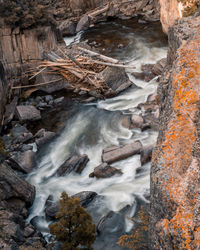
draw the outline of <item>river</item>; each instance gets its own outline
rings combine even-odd
[[[130,80],[134,82],[134,86],[125,91],[116,97],[88,104],[77,104],[71,105],[70,110],[66,116],[65,126],[60,135],[43,149],[42,153],[38,154],[37,167],[28,177],[28,181],[36,187],[36,198],[32,208],[29,220],[38,215],[37,228],[46,236],[48,236],[48,225],[50,222],[46,221],[44,210],[46,200],[50,194],[53,195],[55,200],[58,200],[62,191],[66,191],[70,195],[83,191],[93,191],[99,194],[97,199],[89,205],[88,210],[91,214],[95,223],[98,223],[101,217],[112,211],[116,212],[117,216],[106,222],[104,232],[98,236],[94,246],[94,250],[106,249],[110,250],[115,249],[123,249],[116,245],[119,236],[130,231],[134,226],[132,222],[129,218],[135,215],[140,204],[145,203],[149,203],[144,194],[149,192],[150,180],[150,163],[145,164],[143,174],[136,174],[136,170],[141,166],[140,155],[136,155],[125,160],[114,163],[111,165],[122,170],[123,175],[104,179],[89,178],[89,174],[101,163],[102,150],[108,147],[128,144],[135,141],[140,140],[143,145],[149,145],[156,142],[157,136],[157,132],[149,129],[143,132],[139,129],[130,129],[123,127],[122,123],[125,116],[133,114],[140,114],[141,110],[137,109],[138,104],[146,102],[148,97],[156,92],[158,83],[156,78],[148,82],[135,79],[131,74],[131,70],[126,70]],[[136,67],[135,71],[139,71],[142,64],[154,63],[160,59],[166,57],[167,51],[167,42],[166,37],[162,34],[160,24],[150,24],[138,23],[137,20],[112,20],[112,21],[98,24],[94,27],[73,38],[65,38],[66,43],[85,41],[90,45],[98,48],[100,52],[120,60]],[[87,165],[82,174],[70,174],[64,177],[52,177],[52,175],[66,159],[75,154],[87,154],[90,160]]]

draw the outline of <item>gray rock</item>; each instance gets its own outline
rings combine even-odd
[[[152,71],[155,75],[161,75],[167,63],[167,58],[164,58],[160,60],[153,66]]]
[[[56,172],[57,176],[64,176],[72,172],[75,172],[80,174],[83,170],[87,164],[89,160],[88,156],[86,155],[82,155],[80,156],[73,156],[69,158],[60,166]]]
[[[142,148],[140,158],[141,161],[141,165],[143,165],[149,162],[150,160],[151,162],[152,154],[153,150],[155,145],[150,145],[146,147],[144,147]]]
[[[37,146],[40,147],[51,140],[56,136],[56,133],[54,132],[47,131],[44,129],[40,129],[35,135],[34,137],[37,139],[35,141]]]
[[[125,159],[136,154],[139,154],[142,148],[142,146],[141,142],[137,141],[128,145],[122,146],[115,149],[109,151],[107,150],[105,151],[104,149],[102,156],[103,163],[104,162],[111,163]]]
[[[81,206],[86,207],[87,207],[88,204],[93,201],[93,200],[97,195],[97,193],[96,192],[88,191],[83,191],[81,192],[76,194],[70,197],[75,198],[79,198],[80,200],[80,202]]]
[[[103,77],[104,80],[106,85],[113,91],[117,94],[121,92],[131,86],[132,86],[133,83],[130,81],[124,69],[117,68],[113,67],[107,67],[100,73],[99,73],[101,77]]]
[[[32,205],[35,197],[35,187],[28,183],[17,175],[12,169],[4,164],[0,164],[0,200],[6,200],[13,197],[18,198],[26,202],[27,205],[30,206]]]
[[[66,20],[62,22],[61,23],[58,27],[58,28],[60,31],[63,37],[64,36],[71,36],[75,35],[76,31],[76,22],[70,21],[71,20]]]
[[[111,166],[106,163],[104,163],[100,165],[93,170],[95,171],[88,176],[90,177],[103,178],[107,178],[111,177],[115,175],[121,175],[123,174],[122,171],[116,168]]]
[[[59,97],[61,98],[54,99],[54,104],[57,105],[61,104],[64,100],[64,97]]]
[[[116,232],[114,233],[123,231],[125,224],[123,215],[122,215],[119,213],[113,212],[115,211],[110,211],[107,215],[101,218],[97,225],[97,233],[100,234],[106,234]]]
[[[76,30],[76,32],[81,32],[79,31],[85,30],[89,27],[90,23],[88,15],[84,15],[80,20],[77,25]]]
[[[131,126],[132,128],[136,127],[137,128],[141,128],[143,126],[144,120],[142,117],[142,116],[134,114],[131,116],[131,124],[132,122]]]
[[[48,219],[55,219],[56,215],[58,212],[60,208],[60,203],[59,201],[55,202],[52,201],[51,205],[50,202],[45,209],[45,214]]]
[[[51,95],[46,95],[44,98],[47,103],[48,103],[53,100],[53,96]]]
[[[34,121],[39,120],[41,119],[41,115],[39,110],[38,110],[33,106],[29,105],[25,106],[26,105],[20,105],[22,106],[17,106],[16,108],[16,112],[19,120],[24,122],[25,121]]]
[[[28,150],[29,151],[21,152],[14,152],[12,156],[10,157],[8,161],[10,166],[15,170],[22,171],[20,172],[26,173],[26,174],[31,172],[35,165],[35,152]]]

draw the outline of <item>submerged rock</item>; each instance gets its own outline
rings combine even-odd
[[[102,158],[103,162],[111,163],[125,159],[136,154],[139,154],[142,148],[142,145],[140,141],[136,141],[128,145],[118,147],[110,148],[103,150]]]
[[[115,175],[121,175],[123,174],[122,171],[114,167],[113,167],[106,163],[102,163],[102,164],[95,168],[94,171],[95,172],[93,172],[88,176],[90,177],[103,178],[107,178],[111,177]]]
[[[60,166],[56,172],[57,176],[64,176],[72,172],[75,172],[80,174],[86,166],[89,160],[88,156],[86,155],[83,155],[79,156],[73,156],[69,158]]]
[[[114,233],[123,231],[125,225],[124,220],[124,218],[122,214],[114,212],[115,211],[110,211],[109,213],[101,218],[97,225],[97,233],[99,234],[103,234]]]
[[[96,192],[88,191],[83,191],[81,192],[71,196],[73,198],[79,198],[80,200],[80,202],[81,206],[86,207],[88,206],[86,205],[90,205],[88,204],[93,201],[93,200],[97,195],[97,193]]]

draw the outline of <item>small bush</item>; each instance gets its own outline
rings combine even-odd
[[[54,235],[57,241],[62,243],[62,249],[65,250],[88,249],[92,249],[91,246],[96,238],[96,227],[92,222],[92,218],[88,212],[80,205],[80,200],[77,198],[70,198],[64,191],[61,196],[60,203],[60,211],[57,213],[56,218],[59,221],[49,226],[50,233]]]
[[[119,238],[118,245],[122,246],[123,247],[127,247],[134,250],[143,249],[149,249],[148,227],[149,223],[149,215],[146,207],[141,207],[140,211],[138,213],[137,219],[132,219],[134,223],[134,228],[132,234],[128,235],[123,235]]]

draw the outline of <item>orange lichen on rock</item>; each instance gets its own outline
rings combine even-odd
[[[200,203],[200,170],[198,157],[194,155],[195,146],[199,138],[197,121],[199,113],[200,93],[200,31],[194,38],[181,46],[178,51],[178,56],[173,67],[173,73],[171,77],[171,85],[173,92],[173,96],[171,106],[172,110],[160,149],[156,150],[153,157],[153,164],[162,167],[153,176],[152,181],[156,186],[155,180],[160,183],[160,190],[163,201],[170,207],[170,216],[166,219],[161,220],[166,222],[160,233],[162,240],[167,230],[170,235],[171,241],[174,249],[200,249],[200,228],[197,227],[200,220],[200,215],[199,211]]]

